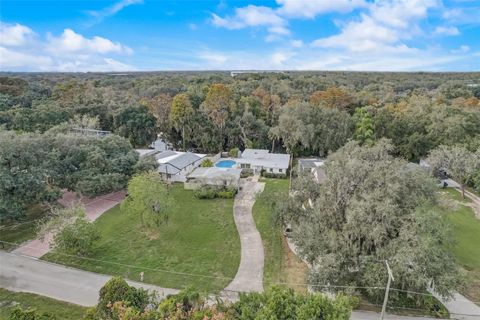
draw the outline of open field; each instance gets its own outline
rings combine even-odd
[[[192,286],[199,290],[217,291],[224,288],[235,275],[238,268],[240,257],[240,243],[233,218],[233,199],[201,200],[194,198],[192,191],[183,190],[183,184],[174,184],[171,190],[174,204],[170,209],[168,222],[153,232],[146,233],[141,226],[140,217],[123,211],[120,206],[114,207],[99,218],[95,223],[101,235],[93,253],[86,259],[54,253],[47,254],[43,259],[95,272],[122,276],[132,280],[139,280],[139,273],[143,271],[145,282],[169,288],[180,288]]]
[[[467,199],[462,199],[461,194],[455,190],[449,189],[442,193],[442,197],[457,202],[457,207],[452,210],[446,211],[445,213],[452,228],[456,239],[456,243],[453,250],[458,262],[465,271],[467,276],[467,288],[460,292],[465,295],[470,299],[478,303],[480,299],[480,221],[475,217],[472,209],[465,205],[471,200]]]
[[[8,320],[11,313],[17,305],[20,306],[24,309],[30,308],[35,309],[39,312],[44,313],[49,313],[53,315],[58,319],[67,320],[77,320],[82,319],[87,308],[64,302],[59,301],[34,294],[26,293],[19,293],[10,291],[0,288],[0,320]]]
[[[274,223],[272,215],[271,200],[273,196],[288,196],[288,187],[289,181],[286,179],[263,179],[262,181],[266,183],[263,193],[259,195],[253,208],[253,214],[256,225],[261,235],[263,241],[265,254],[264,281],[264,286],[269,287],[274,283],[285,282],[291,284],[304,284],[306,281],[307,267],[289,248],[282,234],[282,228]],[[306,291],[306,285],[288,285],[298,291]]]

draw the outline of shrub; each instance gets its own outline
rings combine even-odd
[[[348,320],[352,309],[352,299],[341,295],[337,296],[335,299],[331,299],[321,294],[297,294],[291,289],[275,286],[261,293],[248,293],[240,294],[240,300],[233,305],[235,312],[235,319],[295,319],[299,320],[318,319],[329,319]]]
[[[204,186],[194,191],[194,196],[198,199],[213,199],[217,198],[228,199],[234,198],[235,195],[237,191],[235,188],[218,187],[208,186]]]
[[[214,164],[213,163],[211,159],[206,159],[202,161],[201,166],[202,167],[213,167]]]
[[[12,312],[10,315],[9,320],[56,320],[57,318],[53,315],[49,313],[40,313],[38,312],[34,309],[30,309],[30,308],[25,310],[19,307],[16,307]]]
[[[96,316],[100,319],[112,319],[112,312],[111,307],[113,303],[121,301],[130,307],[138,311],[143,311],[151,303],[151,297],[147,291],[130,286],[127,283],[122,277],[114,277],[107,282],[100,290],[99,297],[99,301],[96,308]]]
[[[235,148],[230,149],[229,153],[228,151],[229,156],[233,158],[237,158],[239,153],[239,149],[235,147]]]
[[[94,225],[83,217],[77,217],[74,223],[67,225],[58,233],[54,236],[53,244],[55,248],[63,252],[76,255],[87,256],[92,251],[94,244],[99,238],[99,234]]]
[[[241,178],[246,178],[254,175],[253,169],[244,168],[243,170],[242,168],[241,174]]]
[[[234,198],[236,191],[237,190],[232,189],[228,189],[223,191],[218,191],[217,194],[219,198],[228,199]]]
[[[275,173],[267,172],[263,170],[262,169],[261,176],[262,176],[266,178],[274,178],[285,179],[287,178],[287,174],[279,173]]]
[[[202,188],[195,190],[194,195],[197,199],[213,199],[217,197],[217,192],[211,188],[202,187]]]

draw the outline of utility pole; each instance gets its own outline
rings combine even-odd
[[[387,260],[385,260],[386,268],[387,266],[388,276],[387,286],[386,288],[384,300],[381,313],[380,320],[383,320],[385,315],[388,298],[391,281],[394,281],[394,278],[392,272],[390,268]]]

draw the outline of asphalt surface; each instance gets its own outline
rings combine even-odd
[[[67,267],[43,261],[34,258],[13,253],[9,253],[0,250],[0,287],[13,291],[33,293],[59,300],[68,302],[84,306],[93,306],[97,304],[99,291],[104,284],[112,277]],[[140,288],[157,291],[160,298],[164,297],[169,294],[175,294],[179,290],[164,288],[137,282],[127,281],[130,285]]]

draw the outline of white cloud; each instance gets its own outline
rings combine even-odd
[[[54,53],[76,53],[80,52],[89,53],[98,53],[102,54],[109,53],[132,53],[131,49],[118,43],[102,37],[96,36],[90,39],[83,36],[70,29],[65,29],[60,37],[49,36],[49,50]]]
[[[290,17],[305,18],[313,18],[317,15],[332,12],[348,13],[357,8],[368,6],[367,5],[366,1],[362,0],[277,0],[276,2],[281,6],[278,10],[279,13]]]
[[[205,60],[214,65],[218,65],[219,66],[224,64],[227,60],[228,59],[226,55],[218,53],[212,52],[203,52],[199,54],[199,57],[204,60]]]
[[[295,48],[299,48],[303,47],[304,44],[302,40],[300,40],[296,39],[298,40],[293,40],[290,42],[291,46]]]
[[[88,25],[92,25],[98,23],[102,21],[106,18],[114,15],[125,8],[131,5],[138,4],[142,4],[144,0],[122,0],[118,2],[117,2],[110,6],[100,10],[96,11],[90,10],[92,11],[87,11],[88,14],[94,18],[94,20],[86,24]]]
[[[40,70],[48,70],[52,63],[52,59],[49,57],[36,54],[24,53],[14,50],[10,49],[0,46],[0,70],[9,70],[13,68],[22,68],[26,66],[36,66]]]
[[[435,30],[434,29],[434,34],[439,35],[455,36],[460,34],[458,28],[454,27],[441,26],[437,26]]]
[[[278,67],[284,66],[287,61],[292,57],[294,56],[294,53],[290,52],[275,52],[271,57],[271,59],[272,63]]]
[[[386,0],[384,1],[378,1],[370,6],[368,13],[361,13],[359,20],[351,21],[341,27],[341,31],[339,34],[316,40],[312,43],[315,46],[330,48],[342,48],[354,52],[374,52],[378,51],[389,52],[406,52],[414,50],[403,43],[403,40],[410,39],[419,29],[417,22],[426,16],[428,9],[438,6],[440,4],[435,0]]]
[[[466,61],[471,64],[474,54],[456,54],[427,50],[419,50],[407,52],[392,52],[388,54],[381,52],[347,52],[340,50],[326,50],[304,46],[299,49],[292,49],[288,51],[274,50],[270,53],[259,53],[252,51],[217,51],[211,50],[206,54],[201,54],[198,61],[192,61],[187,65],[181,61],[171,63],[170,69],[174,70],[182,67],[187,70],[203,70],[207,69],[228,70],[341,70],[364,71],[435,71],[444,70],[445,66],[456,61]]]
[[[82,72],[86,71],[93,72],[98,72],[121,71],[133,71],[137,69],[127,64],[123,63],[111,58],[103,58],[91,61],[90,59],[86,61],[82,59],[76,60],[61,61],[57,66],[56,64],[52,70],[56,71],[69,72]]]
[[[17,23],[12,25],[4,23],[0,21],[0,44],[6,46],[20,46],[25,44],[29,36],[33,35],[33,31],[29,28],[23,25]]]
[[[2,25],[2,40],[0,48],[0,70],[5,71],[14,71],[18,70],[25,71],[116,71],[134,70],[135,68],[118,60],[112,56],[129,54],[133,52],[130,48],[121,44],[102,37],[96,36],[91,38],[87,38],[67,28],[61,35],[57,37],[49,35],[44,39],[29,37],[35,33],[28,27],[17,24],[6,28]],[[6,32],[9,36],[4,38],[3,34]]]
[[[223,18],[215,14],[212,14],[212,22],[215,26],[222,27],[229,29],[242,29],[248,27],[267,27],[268,32],[281,35],[288,35],[290,32],[287,27],[287,21],[281,17],[271,8],[263,6],[247,5],[249,6],[235,9],[235,15],[230,17]]]
[[[451,50],[452,53],[465,53],[470,51],[470,47],[467,45],[462,45],[457,49]]]

